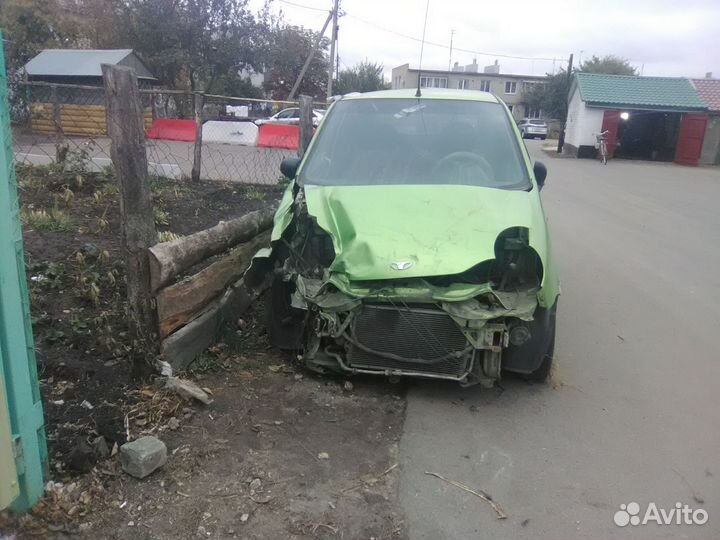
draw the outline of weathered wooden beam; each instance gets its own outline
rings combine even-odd
[[[201,172],[202,150],[202,136],[203,114],[203,108],[205,99],[203,94],[198,92],[199,93],[194,94],[194,108],[195,126],[196,126],[195,135],[193,163],[191,173],[191,178],[194,182],[198,182],[200,180]]]
[[[157,244],[149,249],[150,257],[151,287],[153,293],[171,281],[176,276],[209,257],[224,252],[238,244],[249,240],[271,227],[274,213],[273,207],[248,213],[239,218],[220,223],[216,226],[182,238],[168,242]]]
[[[145,347],[150,346],[154,348],[156,323],[150,287],[150,271],[148,248],[158,242],[153,216],[153,207],[149,183],[147,178],[148,170],[142,108],[135,71],[129,67],[103,64],[102,68],[106,97],[107,127],[111,142],[111,155],[120,188],[121,242],[126,261],[127,279],[127,293],[130,310],[129,324],[133,337],[143,343]]]
[[[298,157],[302,158],[309,145],[313,135],[313,98],[306,95],[299,95],[299,132]]]
[[[160,337],[165,338],[178,328],[195,319],[202,309],[223,292],[226,288],[243,274],[249,265],[253,255],[260,248],[270,244],[270,231],[265,231],[248,242],[240,245],[234,249],[230,253],[199,272],[176,284],[167,287],[159,291],[156,299],[158,315]]]
[[[187,366],[201,353],[217,340],[220,334],[223,324],[236,320],[251,304],[261,293],[263,289],[247,289],[242,280],[239,280],[219,299],[211,303],[200,316],[174,333],[162,342],[161,351],[163,359],[170,363],[175,371]]]

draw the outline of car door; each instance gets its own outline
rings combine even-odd
[[[269,121],[272,123],[286,123],[290,117],[292,113],[292,109],[285,109],[275,114]]]

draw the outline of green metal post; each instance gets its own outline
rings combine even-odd
[[[0,355],[11,426],[20,494],[10,507],[19,513],[30,508],[42,495],[44,486],[43,476],[47,460],[47,453],[42,406],[40,398],[25,272],[24,257],[10,125],[6,70],[3,52],[0,46]]]

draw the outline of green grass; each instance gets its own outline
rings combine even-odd
[[[43,209],[45,208],[35,209],[30,209],[23,207],[21,216],[22,222],[28,227],[40,231],[71,231],[74,227],[74,222],[71,216],[57,208]]]
[[[263,191],[253,187],[249,187],[245,192],[245,200],[264,200],[265,194]]]
[[[182,235],[174,233],[170,231],[160,231],[159,234],[159,241],[161,242],[165,242],[172,241],[178,239],[182,237]]]
[[[165,226],[169,224],[169,220],[170,216],[165,210],[159,207],[155,206],[153,210],[153,213],[155,224],[161,226]]]

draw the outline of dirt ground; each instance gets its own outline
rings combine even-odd
[[[0,513],[0,534],[25,538],[404,538],[404,525],[396,504],[396,448],[404,412],[403,388],[375,380],[348,380],[317,377],[296,366],[292,356],[270,349],[264,334],[262,301],[257,303],[219,343],[200,358],[184,376],[211,390],[214,402],[208,406],[185,401],[164,389],[161,377],[133,372],[126,332],[124,269],[119,244],[118,190],[110,172],[86,173],[81,158],[74,158],[66,168],[21,168],[18,176],[31,307],[49,450],[49,472],[45,498],[24,518]],[[262,187],[152,179],[157,230],[186,235],[275,202],[282,195],[279,186]],[[121,472],[116,453],[121,444],[145,434],[155,434],[168,445],[167,465],[142,481]]]
[[[131,410],[130,437],[153,433],[167,443],[169,458],[164,467],[140,481],[123,474],[115,457],[98,462],[88,474],[71,476],[53,475],[62,485],[51,485],[46,498],[21,525],[22,536],[55,538],[162,539],[236,538],[249,539],[287,538],[292,539],[406,539],[403,518],[397,504],[397,469],[396,450],[404,414],[404,388],[375,379],[342,379],[316,376],[295,365],[291,356],[269,349],[262,328],[262,306],[256,304],[224,342],[212,348],[187,375],[212,393],[213,401],[209,406],[183,401],[163,390],[160,379],[139,388],[140,399]]]
[[[95,459],[81,440],[94,434],[94,445],[101,436],[110,448],[125,442],[124,407],[136,400],[137,376],[130,368],[125,306],[124,262],[120,250],[120,231],[117,187],[111,174],[84,173],[82,160],[73,156],[67,168],[61,171],[51,168],[20,168],[18,176],[19,192],[24,222],[24,242],[34,335],[46,420],[51,469],[55,472],[88,472]],[[281,194],[279,187],[261,188],[202,182],[197,184],[154,178],[151,184],[158,230],[178,234],[188,234],[275,202]]]

